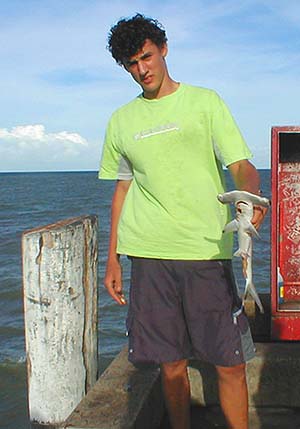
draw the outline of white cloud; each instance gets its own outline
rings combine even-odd
[[[46,131],[45,126],[41,124],[35,124],[33,125],[24,125],[16,126],[10,129],[0,128],[0,152],[1,156],[0,163],[0,169],[6,171],[15,169],[17,164],[25,166],[29,163],[32,165],[34,170],[47,169],[55,169],[55,165],[59,165],[61,160],[65,160],[70,169],[87,169],[90,162],[90,168],[95,167],[92,162],[95,155],[96,145],[87,141],[86,139],[76,132],[62,131],[50,133]]]
[[[82,137],[77,133],[72,133],[65,131],[60,132],[56,133],[46,133],[44,125],[39,124],[35,125],[31,125],[19,126],[13,127],[10,132],[6,129],[0,129],[0,139],[1,139],[16,143],[20,146],[26,147],[28,145],[34,145],[35,148],[49,146],[56,143],[62,144],[63,147],[70,147],[74,145],[78,145],[87,146],[88,142]]]

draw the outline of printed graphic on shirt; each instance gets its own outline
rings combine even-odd
[[[156,135],[164,133],[166,133],[174,131],[179,131],[180,129],[179,125],[176,123],[166,123],[168,124],[161,125],[154,128],[142,131],[136,134],[135,134],[134,138],[136,141],[150,137]]]

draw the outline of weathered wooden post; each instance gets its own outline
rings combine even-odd
[[[32,426],[35,423],[49,427],[57,426],[65,420],[97,379],[97,261],[98,257],[97,216],[82,216],[23,232],[22,244],[24,303],[28,382],[29,415]]]

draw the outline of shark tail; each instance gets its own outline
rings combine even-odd
[[[233,256],[238,257],[246,258],[250,257],[250,253],[240,249],[238,249],[233,255]]]
[[[258,307],[261,313],[264,313],[264,309],[261,301],[258,294],[257,293],[253,283],[247,280],[246,283],[245,294],[244,292],[243,303],[248,293],[251,295]]]

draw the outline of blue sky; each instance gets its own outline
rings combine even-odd
[[[165,26],[169,41],[168,67],[171,75],[175,80],[215,89],[227,102],[254,155],[253,162],[258,168],[268,168],[270,164],[270,128],[275,125],[300,125],[299,105],[300,95],[299,75],[300,65],[300,2],[296,0],[185,0],[120,1],[82,0],[11,0],[0,2],[0,74],[0,171],[87,170],[97,170],[106,124],[113,110],[139,94],[139,88],[126,72],[114,63],[106,49],[108,29],[120,18],[140,12],[158,19]]]

